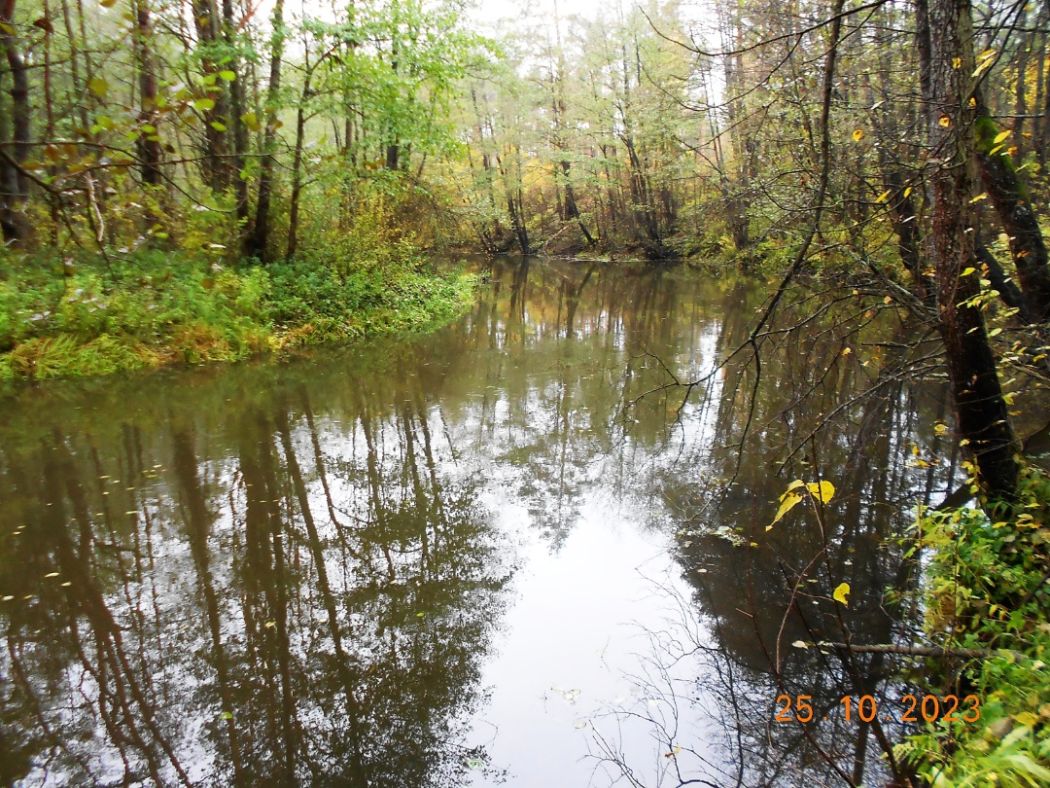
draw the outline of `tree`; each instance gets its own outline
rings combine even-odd
[[[933,154],[928,175],[932,193],[932,235],[930,251],[936,274],[939,323],[960,433],[973,452],[983,490],[992,499],[1008,500],[1013,497],[1019,473],[1015,455],[1019,448],[1012,429],[980,307],[980,293],[972,264],[975,258],[973,213],[970,201],[976,178],[978,103],[975,97],[973,31],[969,0],[928,0],[930,55],[927,100],[929,107],[929,141]]]

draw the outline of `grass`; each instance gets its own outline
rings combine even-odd
[[[54,262],[0,256],[0,382],[100,375],[171,365],[234,361],[262,354],[286,354],[302,347],[378,334],[421,330],[456,317],[470,302],[475,278],[461,273],[441,276],[425,270],[424,261],[406,249],[399,254],[357,265],[317,257],[269,266],[222,267],[207,261],[146,250],[105,263],[98,259],[76,262],[58,273]]]

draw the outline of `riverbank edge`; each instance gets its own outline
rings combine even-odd
[[[120,261],[93,260],[56,276],[54,261],[17,267],[0,260],[0,394],[8,394],[23,384],[61,379],[96,377],[174,367],[236,362],[259,357],[285,358],[315,346],[345,344],[376,336],[424,333],[440,328],[464,313],[473,302],[479,277],[461,270],[439,273],[430,269],[420,255],[405,252],[393,260],[356,266],[320,267],[313,261],[264,266],[252,263],[230,266],[174,255],[134,255]]]
[[[928,723],[895,746],[895,755],[911,766],[928,786],[1050,784],[1050,683],[1046,678],[1050,655],[1050,521],[1050,476],[1030,464],[1023,469],[1018,500],[1012,509],[989,507],[991,514],[976,506],[918,512],[914,547],[930,556],[922,574],[926,636],[945,653],[914,666],[903,674],[926,693],[943,699],[955,694],[960,699],[959,712]]]

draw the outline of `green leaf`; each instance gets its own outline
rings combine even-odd
[[[231,70],[223,70],[218,73],[219,78],[227,82],[233,82],[236,78],[236,73]]]
[[[203,111],[209,111],[215,107],[215,101],[210,98],[201,98],[193,101],[193,108]]]
[[[108,82],[103,78],[96,76],[89,81],[88,85],[89,91],[99,98],[105,98],[108,92]]]
[[[215,131],[222,132],[227,132],[227,126],[219,121],[213,121],[209,124]]]
[[[847,607],[848,607],[848,596],[851,590],[849,583],[842,582],[837,586],[833,593],[833,599]]]

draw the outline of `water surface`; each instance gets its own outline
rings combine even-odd
[[[0,436],[0,619],[3,628],[0,778],[32,785],[318,784],[376,786],[677,784],[691,778],[717,785],[830,784],[881,772],[876,730],[843,721],[835,708],[845,691],[897,692],[880,657],[844,661],[791,642],[839,638],[844,624],[854,642],[885,643],[908,635],[918,622],[886,589],[912,589],[915,571],[899,545],[912,501],[936,499],[955,462],[929,426],[945,412],[936,387],[917,388],[883,376],[899,326],[849,311],[833,331],[830,315],[767,345],[757,381],[754,364],[715,365],[745,339],[760,300],[751,286],[680,271],[521,259],[494,262],[471,312],[433,335],[370,343],[279,364],[260,363],[28,388],[5,401]],[[767,531],[788,480],[831,478],[839,490],[818,524],[804,506]],[[824,721],[806,727],[772,723],[777,693],[810,693]],[[786,325],[814,316],[802,298],[783,312]],[[828,559],[798,588],[796,576],[822,550]],[[851,583],[848,609],[829,600],[832,587]],[[679,381],[706,379],[688,391],[672,384]]]

